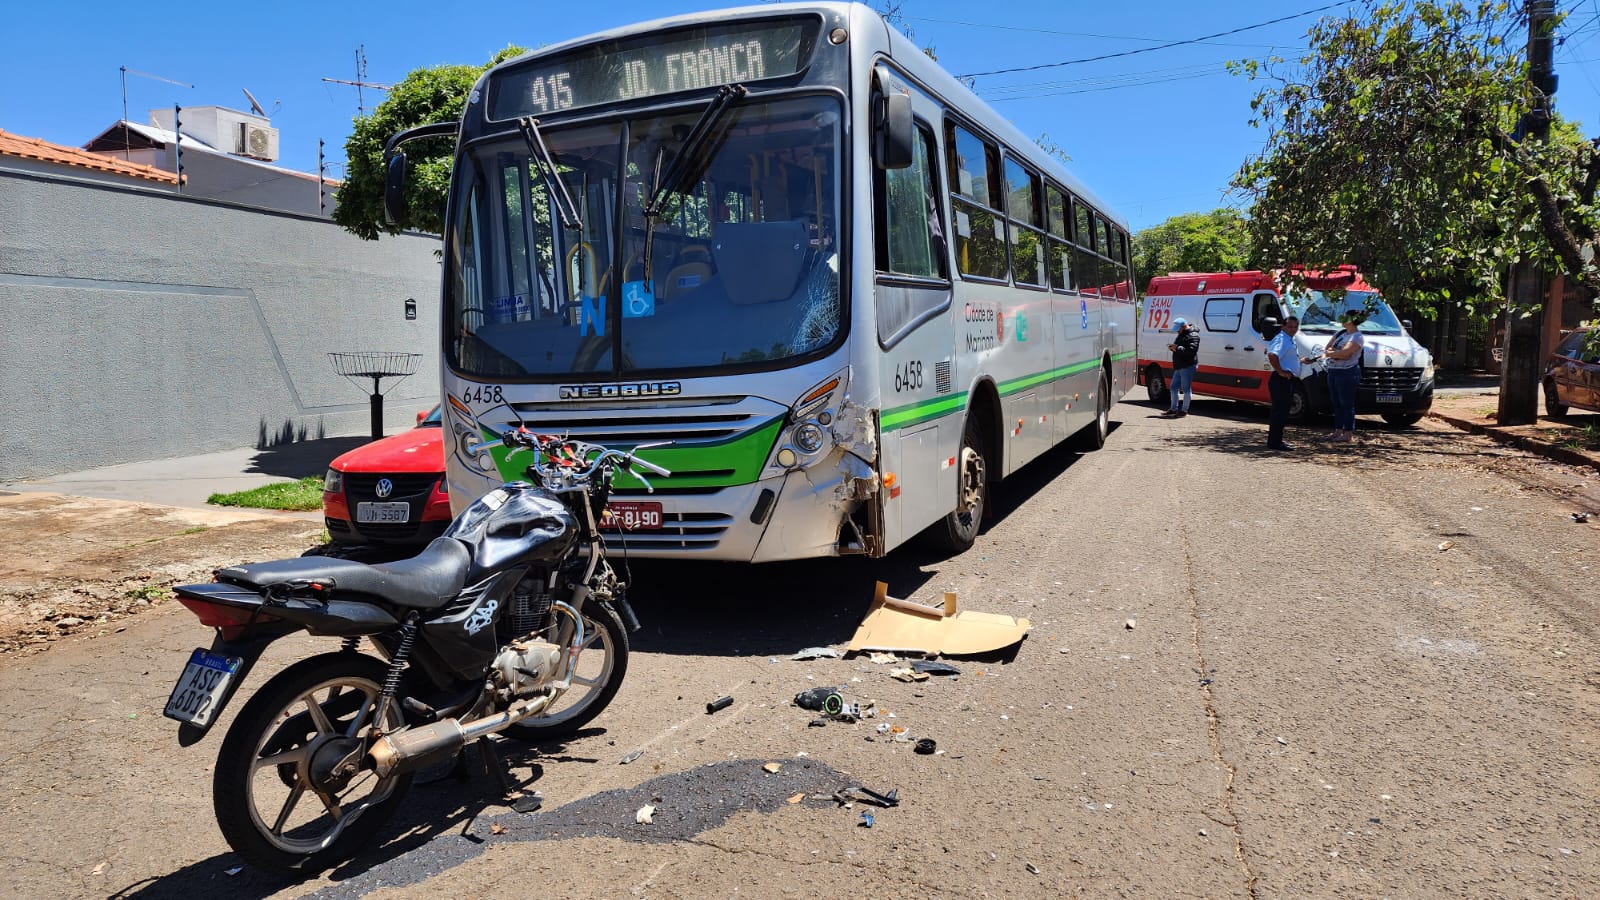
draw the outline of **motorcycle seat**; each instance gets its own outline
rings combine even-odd
[[[277,584],[296,580],[329,579],[335,583],[335,593],[348,591],[369,594],[401,606],[424,610],[436,609],[447,604],[458,595],[464,585],[471,562],[471,552],[458,540],[442,537],[435,539],[418,555],[408,559],[372,565],[336,558],[302,557],[235,566],[219,570],[216,574],[219,580],[261,589]]]

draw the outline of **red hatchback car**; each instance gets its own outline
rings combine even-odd
[[[444,457],[440,409],[436,407],[420,417],[416,428],[372,442],[334,458],[325,477],[323,500],[326,525],[333,543],[346,545],[409,544],[422,545],[439,536],[452,519],[444,478]]]

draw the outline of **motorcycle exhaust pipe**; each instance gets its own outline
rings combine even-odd
[[[467,744],[481,737],[498,732],[508,726],[543,711],[552,700],[548,695],[523,702],[523,706],[464,723],[457,719],[449,719],[380,738],[369,751],[368,758],[374,771],[382,778],[412,772],[452,757]]]

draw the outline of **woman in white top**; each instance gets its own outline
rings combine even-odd
[[[1360,367],[1364,346],[1364,338],[1358,327],[1364,316],[1359,311],[1349,310],[1340,317],[1344,329],[1328,343],[1323,355],[1326,360],[1328,384],[1333,411],[1335,431],[1330,439],[1336,442],[1348,442],[1354,438],[1356,394],[1360,379]]]

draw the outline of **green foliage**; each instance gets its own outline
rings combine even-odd
[[[1177,271],[1204,272],[1234,271],[1246,268],[1251,258],[1251,240],[1248,221],[1234,209],[1220,208],[1207,213],[1188,213],[1175,216],[1160,224],[1136,233],[1132,240],[1135,274],[1147,284],[1150,277]]]
[[[1291,66],[1278,59],[1237,63],[1234,72],[1266,83],[1252,103],[1253,124],[1267,131],[1266,146],[1235,175],[1234,186],[1254,200],[1250,215],[1256,262],[1267,267],[1356,263],[1381,292],[1421,312],[1452,301],[1473,309],[1500,302],[1507,265],[1522,257],[1567,274],[1592,298],[1600,274],[1581,260],[1579,246],[1594,240],[1597,218],[1594,197],[1600,154],[1569,125],[1557,120],[1548,143],[1518,140],[1517,123],[1534,98],[1524,75],[1525,20],[1506,2],[1368,2],[1358,15],[1323,18],[1308,32],[1308,53]]]
[[[227,494],[211,494],[206,502],[213,505],[300,511],[307,511],[321,509],[324,478],[312,476],[293,482],[280,482],[249,490]]]
[[[356,117],[346,146],[347,174],[336,194],[334,221],[363,239],[376,240],[381,233],[396,234],[408,229],[441,234],[455,139],[443,137],[410,142],[405,148],[408,164],[406,199],[407,217],[392,226],[384,220],[383,198],[386,175],[383,163],[383,148],[388,139],[402,130],[436,122],[458,120],[476,80],[491,66],[527,51],[510,45],[483,65],[443,65],[415,70],[406,76],[369,115]]]
[[[1039,136],[1035,139],[1035,143],[1048,154],[1054,157],[1064,166],[1070,166],[1073,158],[1060,146],[1055,142],[1047,132],[1041,132]]]

